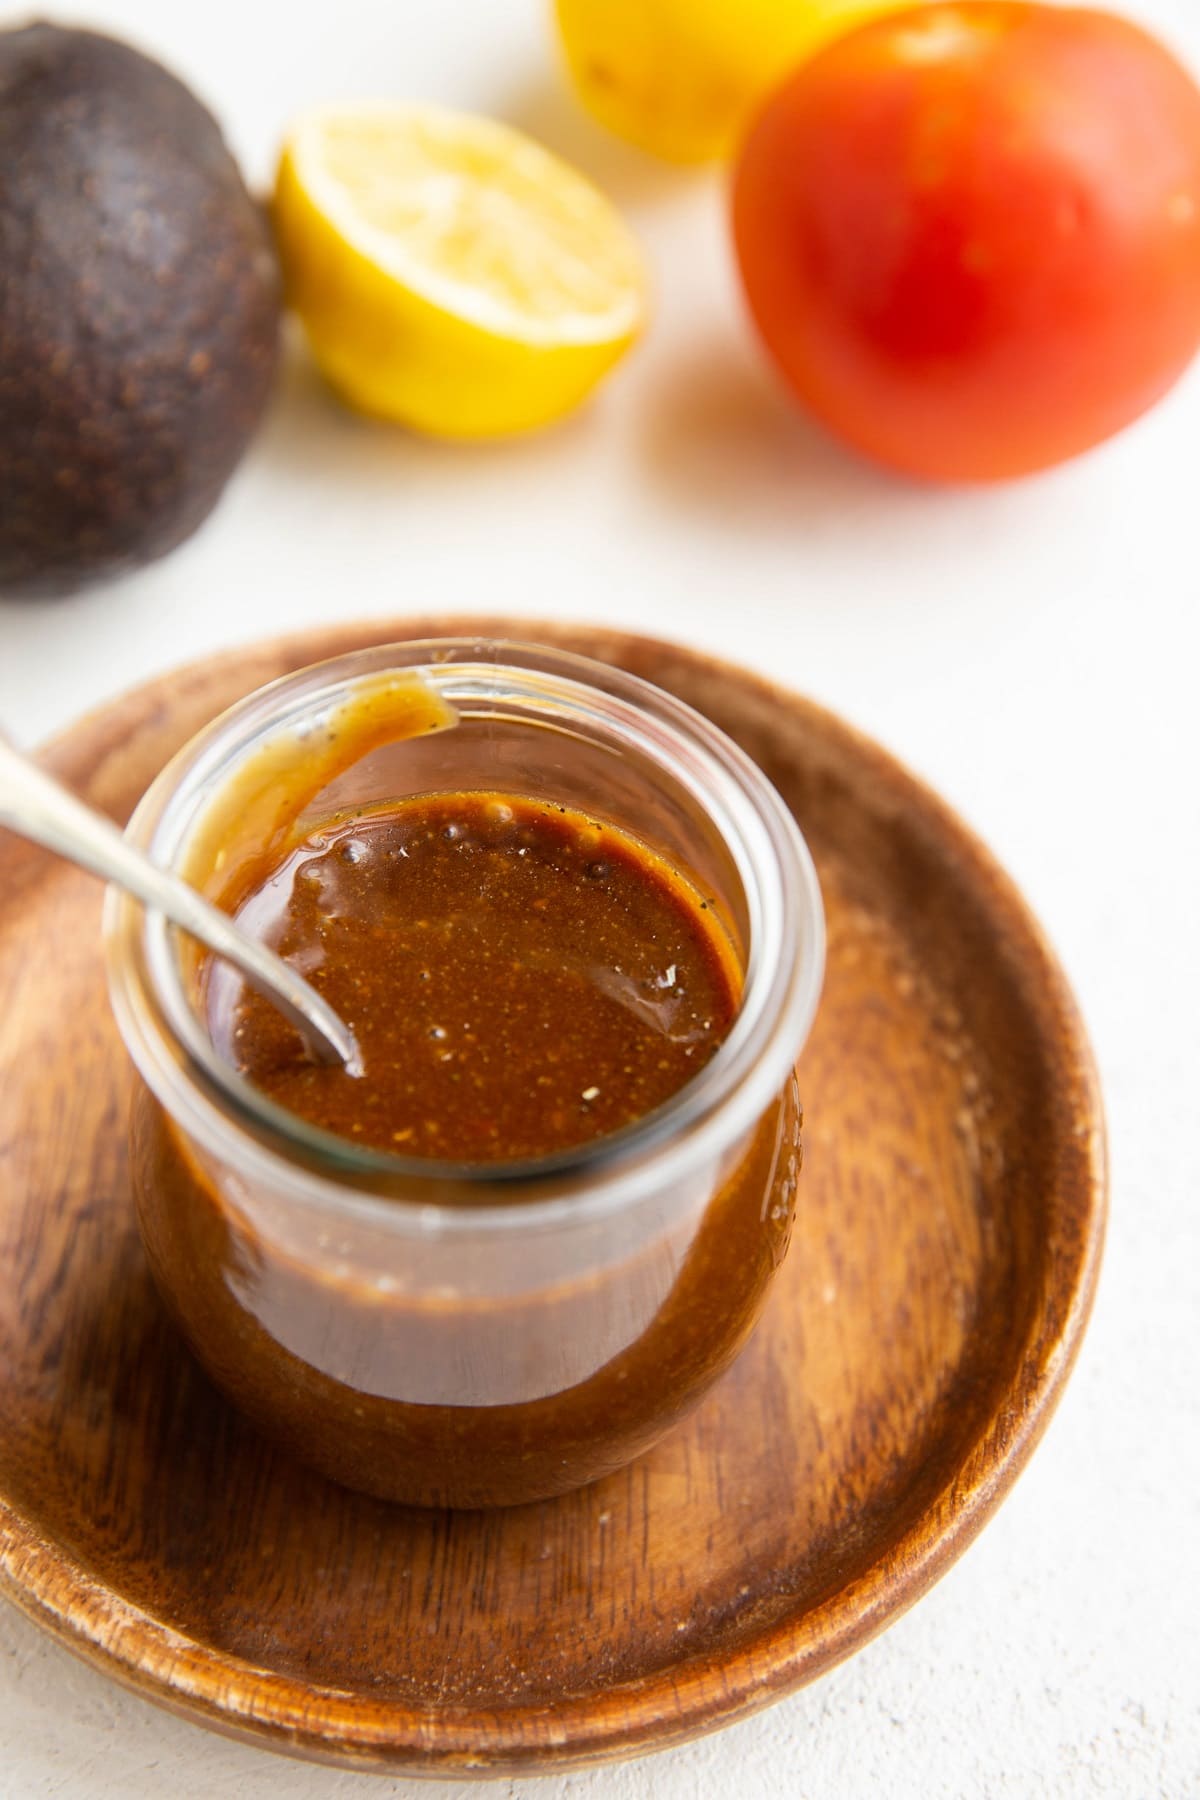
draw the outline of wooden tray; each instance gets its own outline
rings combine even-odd
[[[63,1642],[137,1690],[193,1718],[279,1749],[350,1764],[427,1773],[558,1770],[674,1743],[766,1705],[856,1649],[923,1592],[972,1538],[1024,1464],[1060,1393],[1086,1322],[1104,1230],[1105,1178],[1101,1106],[1091,1057],[1065,980],[1017,892],[956,817],[877,748],[813,705],[681,649],[613,633],[475,618],[334,629],[202,663],[137,691],[71,729],[45,752],[46,764],[122,820],[163,761],[205,720],[253,686],[308,662],[372,642],[451,631],[535,636],[625,664],[706,711],[752,751],[793,806],[820,866],[831,930],[827,992],[800,1074],[808,1121],[798,1220],[790,1256],[750,1349],[690,1422],[637,1466],[577,1495],[504,1513],[438,1514],[392,1508],[329,1485],[270,1451],[209,1387],[169,1323],[148,1280],[133,1222],[123,1143],[129,1075],[101,982],[98,886],[0,833],[0,1588]]]

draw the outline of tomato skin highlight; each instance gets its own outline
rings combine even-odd
[[[984,482],[1030,473],[1085,451],[1130,423],[1170,389],[1200,346],[1200,90],[1164,48],[1139,28],[1112,15],[1006,0],[967,0],[884,16],[837,41],[800,68],[765,104],[744,141],[735,169],[732,223],[745,292],[761,334],[793,391],[832,431],[872,458],[917,477]]]

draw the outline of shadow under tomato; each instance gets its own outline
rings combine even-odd
[[[929,503],[936,492],[891,476],[852,453],[787,398],[766,366],[756,362],[752,351],[719,337],[691,344],[687,353],[667,363],[644,384],[636,443],[646,478],[667,502],[736,533],[773,528],[783,533],[833,518],[877,518],[881,512],[906,511]]]

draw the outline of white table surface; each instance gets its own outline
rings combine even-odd
[[[1123,439],[1058,474],[991,492],[924,492],[885,479],[845,457],[780,402],[738,310],[719,178],[670,172],[611,141],[579,114],[558,78],[541,0],[340,0],[338,5],[74,3],[70,15],[129,34],[169,59],[216,108],[253,179],[266,180],[281,126],[302,105],[344,95],[420,96],[502,114],[578,161],[629,210],[657,271],[657,318],[649,338],[588,410],[559,431],[512,447],[461,450],[425,444],[343,414],[294,354],[266,428],[210,523],[176,555],[133,579],[62,603],[0,606],[0,720],[31,742],[132,683],[213,649],[312,622],[463,606],[628,623],[735,656],[838,708],[933,781],[983,834],[1023,887],[1058,945],[1095,1039],[1109,1103],[1114,1199],[1105,1269],[1091,1331],[1061,1409],[1027,1473],[981,1538],[925,1600],[847,1665],[766,1713],[682,1750],[584,1775],[461,1789],[561,1800],[903,1796],[1193,1796],[1200,1793],[1200,1656],[1193,1627],[1200,1598],[1200,632],[1200,371]],[[227,1742],[158,1711],[83,1667],[0,1602],[0,1797],[334,1799],[417,1795],[424,1785],[306,1767]],[[1200,71],[1197,0],[1131,0],[1127,10],[1155,24]]]

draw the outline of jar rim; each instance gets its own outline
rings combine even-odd
[[[356,1145],[283,1110],[217,1057],[186,998],[173,928],[114,889],[107,899],[105,930],[109,983],[119,1027],[134,1063],[166,1111],[209,1152],[247,1173],[287,1182],[291,1194],[331,1209],[388,1218],[401,1231],[507,1230],[603,1216],[635,1205],[744,1136],[783,1088],[815,1015],[824,971],[824,916],[816,868],[792,815],[761,768],[710,720],[663,689],[611,664],[530,642],[497,638],[414,639],[358,650],[292,672],[244,697],[195,735],[154,781],[126,828],[134,841],[170,866],[180,860],[197,815],[238,761],[267,739],[344,702],[356,682],[391,672],[420,675],[446,695],[470,680],[537,697],[559,707],[586,705],[611,728],[641,735],[639,748],[678,774],[718,830],[746,891],[752,922],[742,1001],[731,1032],[705,1066],[662,1106],[619,1132],[526,1164],[437,1163]]]

